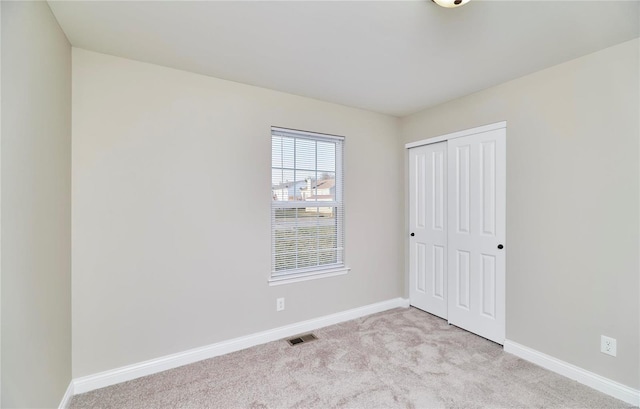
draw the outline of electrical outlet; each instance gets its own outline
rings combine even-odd
[[[285,308],[285,299],[283,298],[277,298],[276,303],[276,311],[283,311]]]
[[[615,357],[617,353],[617,350],[616,339],[601,335],[601,352]]]

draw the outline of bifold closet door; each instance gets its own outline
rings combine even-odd
[[[410,233],[410,301],[413,306],[446,319],[447,315],[447,218],[446,214],[447,198],[446,192],[447,186],[446,174],[447,170],[447,142],[441,142],[410,149],[409,154],[410,163],[409,188]]]
[[[448,319],[450,323],[503,345],[505,336],[505,243],[506,129],[489,131],[448,140],[448,205],[447,209],[448,229]]]

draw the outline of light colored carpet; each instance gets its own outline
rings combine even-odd
[[[318,340],[292,347],[284,341],[277,341],[76,396],[72,399],[71,408],[396,408],[508,408],[521,407],[544,408],[625,408],[629,405],[506,353],[496,344],[452,326],[440,319],[413,308],[392,310],[314,331]]]

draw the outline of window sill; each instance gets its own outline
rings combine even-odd
[[[341,268],[315,271],[284,276],[272,278],[268,279],[269,286],[273,286],[305,281],[318,279],[325,278],[347,274],[351,269],[347,267],[343,267]]]

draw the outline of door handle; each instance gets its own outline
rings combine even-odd
[[[415,237],[415,232],[414,234],[413,232],[409,235],[413,237],[414,235]]]
[[[498,244],[497,248],[499,249],[503,249],[504,248],[503,244]]]

